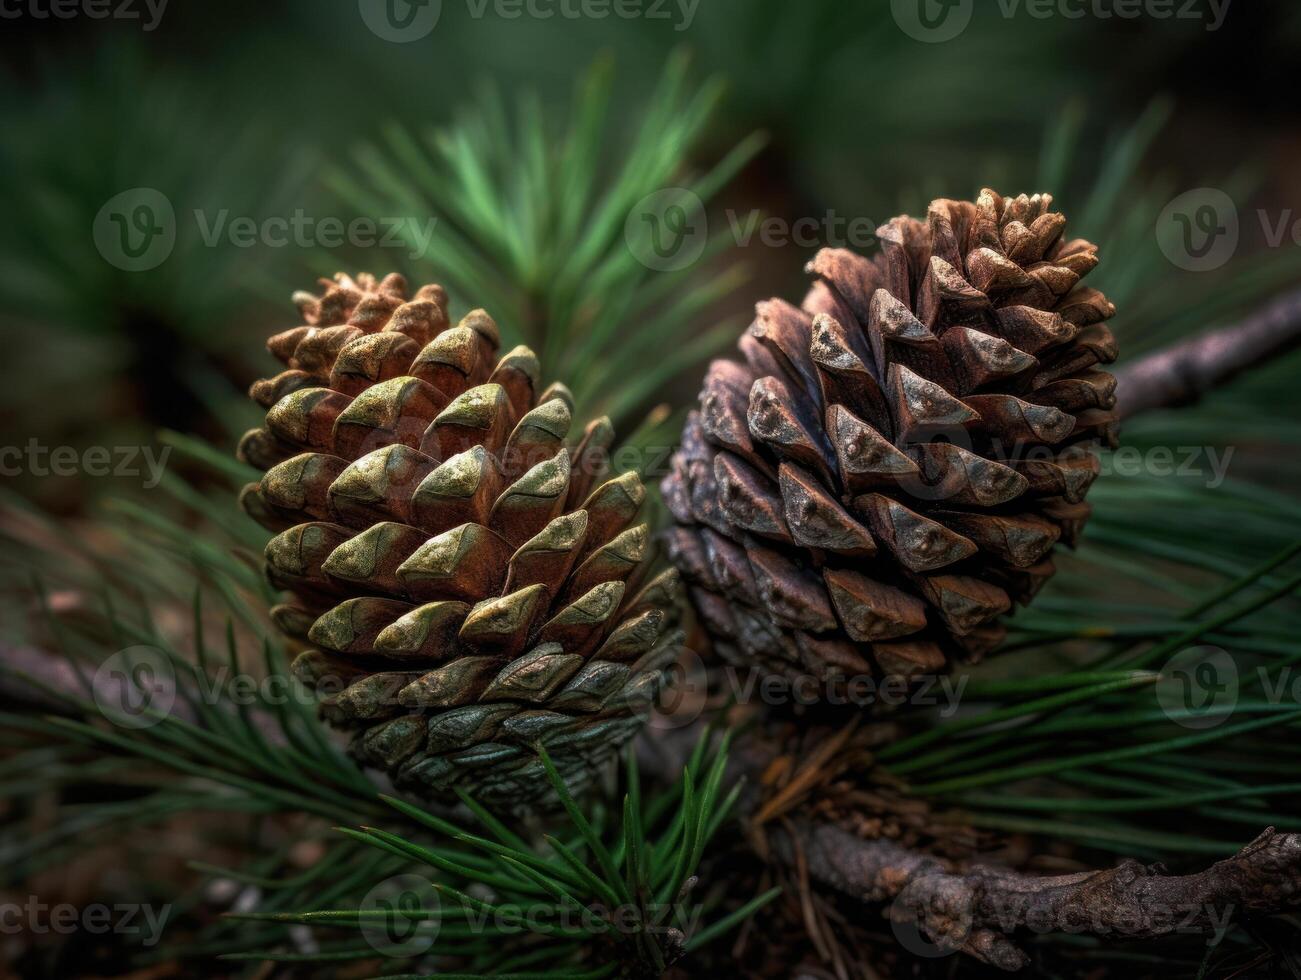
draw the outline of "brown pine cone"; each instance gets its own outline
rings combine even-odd
[[[538,394],[540,368],[534,352],[519,346],[498,360],[499,330],[485,311],[475,309],[451,327],[443,288],[426,284],[408,302],[403,278],[339,275],[319,295],[296,294],[305,325],[271,337],[267,348],[287,366],[279,376],[253,384],[251,396],[267,409],[266,426],[244,436],[240,456],[268,472],[242,496],[245,509],[277,534],[265,549],[270,580],[292,596],[272,614],[285,632],[313,646],[295,660],[294,673],[324,696],[321,713],[332,723],[355,732],[351,750],[361,761],[385,769],[399,787],[431,795],[463,787],[487,802],[520,806],[549,792],[534,745],[542,743],[570,784],[580,785],[642,724],[681,637],[670,628],[678,577],[671,569],[646,582],[648,530],[636,520],[645,489],[635,473],[604,479],[613,432],[607,418],[589,424],[576,446],[565,448],[573,406],[568,390],[557,383]]]
[[[1062,237],[1065,220],[1046,195],[1006,199],[986,189],[976,203],[936,200],[925,222],[899,217],[878,230],[883,249],[871,259],[840,249],[823,249],[806,268],[816,278],[800,309],[776,298],[757,305],[757,318],[739,343],[745,362],[714,361],[662,490],[678,525],[666,534],[671,557],[688,581],[693,602],[721,657],[787,675],[880,673],[905,676],[938,671],[953,659],[974,660],[997,646],[1006,631],[997,621],[1016,602],[1026,603],[1054,572],[1050,552],[1058,539],[1073,547],[1090,512],[1083,497],[1099,471],[1093,443],[1115,444],[1114,378],[1097,365],[1115,360],[1115,342],[1104,322],[1115,310],[1099,291],[1078,284],[1097,262],[1095,245]]]

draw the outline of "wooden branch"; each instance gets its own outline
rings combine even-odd
[[[1116,370],[1119,413],[1123,419],[1154,409],[1178,407],[1192,403],[1241,374],[1301,345],[1301,289],[1280,296],[1244,320],[1179,343],[1141,358]]]
[[[1086,934],[1119,941],[1149,939],[1183,933],[1207,934],[1224,929],[1243,913],[1274,914],[1301,905],[1301,834],[1280,834],[1269,828],[1237,854],[1193,875],[1172,876],[1160,865],[1145,866],[1129,859],[1112,868],[1061,876],[1037,876],[978,862],[960,863],[888,839],[861,837],[836,824],[809,820],[794,806],[784,809],[791,819],[764,822],[764,834],[771,856],[790,868],[802,867],[812,881],[869,905],[884,905],[902,948],[924,956],[940,956],[960,951],[999,969],[1016,972],[1030,962],[1014,937],[1028,931]],[[767,803],[757,784],[775,749],[760,738],[747,738],[732,747],[727,778],[748,777],[749,789],[738,801],[737,813],[753,824]],[[638,739],[639,766],[666,779],[674,778],[685,762],[702,726],[697,725]]]
[[[0,643],[0,661],[6,668],[0,675],[0,695],[8,706],[31,712],[72,716],[76,713],[67,702],[45,688],[85,697],[86,691],[70,662],[66,659],[36,648]],[[35,685],[28,678],[35,680]]]
[[[1301,835],[1276,833],[1271,827],[1239,852],[1194,875],[1170,876],[1161,865],[1145,866],[1128,859],[1114,868],[1063,876],[1038,877],[980,865],[959,869],[935,857],[922,855],[885,840],[865,840],[835,826],[794,823],[795,839],[780,830],[771,834],[779,854],[791,861],[798,845],[811,876],[842,893],[869,903],[891,902],[888,913],[904,946],[931,956],[960,950],[1002,970],[1016,971],[1030,962],[1011,937],[1018,931],[1082,933],[1121,940],[1149,939],[1181,933],[1207,934],[1223,928],[1243,913],[1274,913],[1301,903]]]

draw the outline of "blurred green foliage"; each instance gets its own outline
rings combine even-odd
[[[7,359],[0,405],[4,443],[146,441],[158,427],[199,433],[219,448],[169,435],[203,477],[199,491],[170,471],[157,497],[116,504],[117,517],[93,524],[101,558],[73,569],[81,530],[52,524],[3,569],[7,641],[34,643],[46,624],[30,613],[26,583],[71,577],[82,600],[99,580],[106,602],[139,618],[102,617],[135,641],[161,641],[149,608],[190,602],[196,574],[242,625],[259,631],[266,587],[255,567],[263,536],[234,512],[229,491],[252,475],[224,451],[257,414],[240,389],[270,366],[264,336],[291,324],[288,293],[337,268],[403,271],[447,282],[459,312],[482,305],[498,317],[509,340],[537,346],[547,374],[571,383],[588,413],[610,412],[639,444],[673,439],[677,418],[637,425],[661,401],[679,411],[693,400],[702,362],[741,329],[756,298],[799,295],[811,246],[738,245],[726,235],[736,216],[871,218],[923,211],[930,196],[970,196],[981,186],[1054,193],[1074,233],[1098,241],[1103,262],[1091,280],[1118,304],[1115,329],[1126,357],[1242,316],[1301,278],[1301,250],[1250,240],[1218,271],[1182,272],[1162,255],[1155,229],[1163,206],[1184,189],[1209,184],[1228,190],[1245,216],[1286,211],[1296,151],[1277,135],[1287,105],[1268,79],[1301,42],[1301,14],[1257,4],[1210,37],[1203,24],[1007,18],[983,1],[966,33],[947,44],[921,44],[898,30],[887,4],[704,0],[678,21],[506,17],[445,0],[437,28],[423,43],[391,44],[366,30],[355,3],[231,3],[170,9],[157,33],[114,22],[48,26],[9,41],[0,178],[9,193],[0,234],[0,319]],[[1096,485],[1087,542],[1013,628],[1010,646],[972,681],[981,700],[957,725],[919,716],[889,761],[920,793],[965,809],[976,825],[1035,833],[1116,855],[1175,861],[1234,849],[1267,822],[1296,827],[1295,707],[1244,693],[1243,716],[1194,738],[1153,701],[1153,673],[1178,646],[1209,641],[1234,650],[1244,676],[1282,683],[1295,664],[1297,464],[1294,355],[1181,412],[1158,412],[1127,427],[1125,448],[1209,447],[1236,452],[1226,483],[1110,472]],[[303,246],[204,240],[213,217],[282,218],[300,211],[318,218],[437,217],[440,232],[426,249]],[[681,274],[658,273],[633,260],[622,219],[644,194],[683,185],[708,200],[715,241],[705,260]],[[177,248],[156,270],[125,273],[100,256],[90,230],[103,205],[123,189],[157,187],[177,211]],[[130,805],[94,804],[54,830],[47,849],[22,848],[23,871],[68,856],[79,831],[213,802],[168,785]],[[81,751],[98,736],[65,722],[27,733],[18,748],[45,773],[38,789],[91,776]],[[249,743],[222,778],[245,780],[252,812],[276,812],[277,760],[231,717],[213,729]],[[308,756],[329,777],[303,796],[333,816],[360,776],[315,744]],[[113,483],[15,481],[44,506],[76,512]],[[182,731],[182,761],[212,763],[213,738]],[[279,941],[279,931],[233,946],[223,924],[210,938],[224,953]],[[340,848],[357,884],[378,870]],[[117,639],[94,633],[81,652],[92,658]],[[7,520],[0,533],[13,556],[24,539]],[[125,760],[107,755],[100,776],[116,780]],[[378,808],[369,789],[349,803]],[[282,855],[257,872],[264,885]],[[317,729],[289,719],[301,739]]]
[[[390,43],[367,29],[357,3],[232,1],[222,5],[171,5],[153,31],[119,20],[6,20],[1,178],[12,192],[0,234],[0,331],[13,338],[0,409],[4,429],[56,443],[135,439],[161,425],[231,441],[250,417],[239,391],[270,364],[260,350],[265,335],[289,324],[288,292],[338,268],[381,270],[408,262],[409,249],[242,244],[203,237],[218,215],[261,222],[294,215],[348,220],[406,204],[447,220],[420,270],[458,279],[456,302],[489,308],[544,354],[546,371],[592,391],[589,408],[633,420],[661,399],[680,405],[693,395],[701,363],[726,337],[719,324],[743,322],[754,299],[799,291],[809,246],[732,245],[703,271],[713,288],[685,294],[663,274],[642,276],[647,297],[669,297],[646,316],[638,305],[577,308],[576,277],[599,273],[585,294],[614,296],[621,286],[593,257],[619,258],[619,235],[573,224],[575,180],[599,195],[622,148],[660,144],[682,171],[649,168],[615,193],[708,172],[756,130],[768,133],[768,145],[715,199],[709,223],[717,235],[755,211],[787,221],[830,213],[875,224],[900,211],[921,212],[931,195],[967,196],[987,182],[1007,191],[1053,189],[1082,232],[1102,241],[1106,285],[1119,294],[1126,351],[1227,315],[1240,295],[1264,295],[1280,278],[1258,265],[1248,276],[1202,277],[1157,270],[1183,301],[1176,317],[1165,306],[1170,292],[1150,289],[1151,211],[1164,194],[1242,165],[1266,201],[1279,197],[1278,165],[1237,154],[1226,133],[1262,134],[1280,108],[1267,77],[1299,33],[1296,11],[1257,4],[1211,35],[1201,21],[1041,18],[980,3],[967,30],[946,44],[923,44],[901,31],[887,3],[793,4],[777,0],[716,0],[656,5],[654,16],[567,16],[574,4],[528,8],[443,0],[436,28],[415,44]],[[138,186],[157,187],[176,207],[178,244],[166,262],[149,272],[122,272],[102,260],[88,231],[100,209],[116,193]],[[1068,181],[1116,168],[1118,148],[1106,139],[1149,111],[1140,164],[1153,178],[1140,201],[1113,195],[1086,216],[1074,205]],[[565,111],[580,75],[598,54],[616,70],[593,77],[587,95],[605,106],[599,146],[586,146],[586,172],[531,155],[539,137],[555,143],[582,117]],[[644,112],[671,54],[692,51],[695,79],[721,79],[715,112]],[[514,154],[489,181],[490,209],[470,194],[463,162],[497,124],[509,126]],[[562,276],[569,296],[542,321],[525,323],[511,277],[533,292]],[[623,341],[629,319],[648,329],[669,323],[692,343]],[[1072,132],[1071,152],[1040,169],[1044,132]],[[1148,108],[1155,94],[1175,88],[1174,117],[1158,128]],[[59,486],[52,502],[74,509],[90,487]],[[575,349],[579,331],[603,333],[606,347]],[[486,220],[473,249],[463,249],[465,224]],[[655,363],[656,373],[620,378],[630,365]],[[423,159],[398,156],[395,141],[409,140]],[[441,148],[423,144],[435,129],[452,141]],[[1254,111],[1229,115],[1238,94]],[[594,199],[583,214],[602,219]]]

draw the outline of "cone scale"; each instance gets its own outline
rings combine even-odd
[[[579,789],[644,722],[681,636],[670,628],[679,576],[671,569],[653,577],[647,568],[648,529],[637,517],[646,492],[636,474],[608,475],[605,465],[614,434],[607,418],[597,420],[571,438],[573,401],[563,384],[541,388],[539,360],[526,346],[499,355],[499,331],[488,313],[475,309],[453,326],[442,286],[425,285],[409,298],[403,278],[337,275],[320,294],[296,294],[304,325],[273,336],[267,346],[286,369],[253,385],[250,394],[266,411],[266,423],[243,438],[239,456],[266,473],[242,494],[244,509],[276,534],[266,548],[267,577],[290,598],[271,613],[282,630],[306,647],[292,665],[296,675],[320,694],[322,715],[352,735],[351,752],[363,763],[385,770],[399,788],[433,797],[464,789],[487,802],[522,807],[550,792],[535,746],[544,744],[568,784]]]
[[[1051,552],[1058,543],[1074,546],[1090,512],[1084,496],[1099,470],[1092,446],[1115,443],[1114,378],[1099,366],[1115,360],[1115,342],[1105,322],[1115,310],[1101,293],[1080,283],[1098,261],[1093,244],[1063,237],[1065,222],[1047,195],[1006,198],[986,189],[976,202],[934,201],[925,221],[899,217],[878,230],[881,251],[871,259],[843,249],[822,249],[807,267],[813,285],[799,308],[778,298],[757,304],[755,320],[738,344],[743,359],[714,362],[661,490],[676,523],[665,535],[670,556],[687,581],[692,603],[718,654],[732,663],[790,676],[914,675],[981,658],[996,647],[1006,631],[999,621],[1016,603],[1027,603],[1054,572]]]

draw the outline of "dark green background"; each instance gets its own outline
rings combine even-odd
[[[1301,34],[1294,4],[1235,0],[1221,30],[1209,33],[1203,20],[1003,17],[998,3],[979,0],[973,22],[958,40],[921,44],[899,30],[885,1],[700,0],[688,30],[676,20],[502,17],[493,3],[477,18],[467,0],[445,0],[436,30],[416,44],[389,44],[365,28],[355,0],[282,2],[171,0],[153,32],[130,20],[7,18],[0,21],[4,54],[2,171],[8,215],[0,235],[0,323],[6,350],[0,420],[8,445],[36,436],[49,445],[140,440],[160,425],[228,441],[242,422],[221,406],[268,366],[260,338],[292,321],[287,294],[338,267],[382,270],[406,264],[405,251],[217,246],[180,251],[153,272],[124,274],[108,267],[92,247],[90,224],[105,200],[129,186],[157,186],[183,215],[195,207],[265,218],[294,212],[347,218],[353,213],[326,188],[323,177],[394,120],[418,127],[450,121],[489,79],[509,96],[529,88],[560,108],[588,64],[605,55],[615,64],[615,128],[629,126],[674,48],[690,49],[697,80],[719,73],[729,84],[728,97],[696,155],[705,167],[755,128],[768,132],[769,144],[713,206],[712,215],[755,208],[788,221],[827,213],[879,222],[904,209],[919,213],[932,196],[971,196],[987,181],[1007,193],[1051,189],[1070,217],[1106,170],[1114,142],[1158,99],[1174,110],[1137,168],[1171,194],[1250,170],[1250,198],[1238,205],[1284,213],[1299,191],[1294,71]],[[737,250],[752,279],[710,316],[744,315],[754,300],[776,293],[797,296],[809,247],[755,245]],[[1046,133],[1069,111],[1082,120],[1068,187],[1034,187]],[[39,492],[56,509],[78,509],[97,486],[48,480]],[[1117,327],[1129,353],[1142,348],[1152,330],[1122,310]],[[1166,267],[1160,288],[1178,296],[1209,281]],[[694,394],[697,372],[688,372],[672,397],[680,404]],[[1129,257],[1104,251],[1102,276],[1116,275]],[[459,297],[463,305],[492,305],[492,297]],[[1072,228],[1101,241],[1108,228]],[[1127,202],[1120,200],[1108,220],[1121,221]],[[10,0],[9,11],[26,11],[29,0]]]

